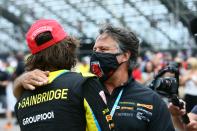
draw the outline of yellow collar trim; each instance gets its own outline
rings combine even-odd
[[[54,81],[57,77],[66,72],[69,72],[69,70],[57,70],[59,71],[54,71],[49,73],[49,78],[48,76],[49,82],[49,83],[53,83],[51,82]]]

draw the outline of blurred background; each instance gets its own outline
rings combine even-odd
[[[178,63],[180,68],[181,76],[188,75],[193,75],[191,72],[197,71],[197,62],[196,58],[197,50],[197,41],[196,37],[197,23],[197,0],[0,0],[0,130],[11,130],[15,131],[19,130],[16,120],[14,118],[14,105],[16,101],[12,94],[12,81],[24,71],[24,57],[29,53],[27,47],[25,39],[25,34],[31,24],[36,20],[42,18],[49,18],[58,20],[64,28],[66,32],[80,39],[81,45],[78,51],[78,56],[79,60],[77,65],[73,70],[80,72],[89,72],[89,62],[92,48],[94,44],[94,41],[98,33],[99,26],[105,23],[110,23],[116,26],[122,26],[136,33],[140,41],[140,55],[138,59],[138,63],[132,74],[136,80],[143,84],[148,84],[153,78],[154,74],[168,63],[173,61]],[[182,83],[180,90],[180,96],[184,99],[187,94],[197,97],[197,93],[193,94],[187,91],[186,83]],[[197,92],[197,89],[193,92]]]

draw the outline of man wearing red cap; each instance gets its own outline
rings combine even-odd
[[[25,66],[26,71],[31,71],[35,69],[43,70],[44,73],[48,75],[49,81],[48,80],[42,88],[38,88],[33,91],[29,90],[23,90],[23,88],[17,88],[20,89],[15,95],[18,97],[18,102],[16,103],[15,108],[16,115],[22,131],[55,131],[53,130],[62,131],[70,130],[75,131],[83,131],[87,130],[96,131],[104,130],[106,131],[110,130],[109,126],[113,123],[107,119],[106,120],[107,110],[106,106],[102,98],[102,89],[96,82],[95,77],[85,78],[79,74],[69,71],[76,63],[76,55],[75,51],[78,45],[77,40],[69,36],[68,35],[59,24],[56,20],[49,20],[43,19],[37,21],[31,26],[26,35],[27,44],[31,52],[31,54],[27,59]],[[41,74],[37,79],[43,79]],[[97,88],[94,88],[95,83],[98,85]],[[20,76],[15,82],[20,81]],[[23,86],[19,84],[18,86]]]

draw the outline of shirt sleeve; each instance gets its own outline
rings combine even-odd
[[[195,114],[197,114],[197,105],[195,106],[194,106],[191,112]]]
[[[175,131],[171,118],[170,114],[164,101],[157,95],[155,95],[154,99],[155,103],[154,105],[153,114],[149,127],[148,131]]]

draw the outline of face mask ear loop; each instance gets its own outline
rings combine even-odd
[[[123,54],[125,53],[123,52],[119,53],[116,53],[115,55],[116,57]],[[130,59],[126,61],[119,63],[118,61],[119,65],[119,66],[124,63],[128,61],[130,61]],[[116,58],[116,59],[117,59],[118,58]],[[129,62],[129,64],[130,64],[130,63]]]

